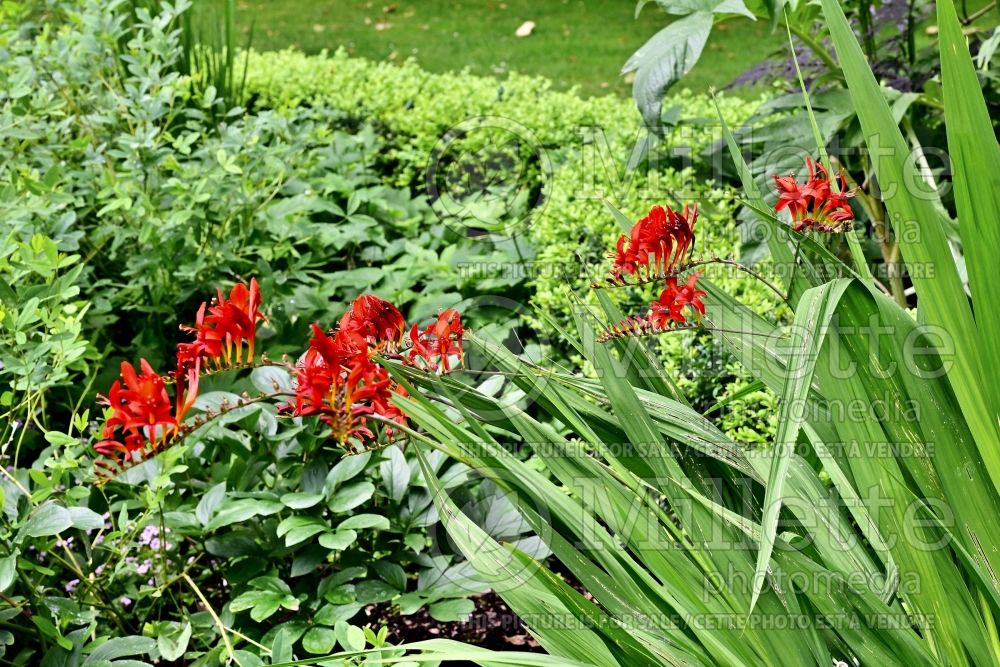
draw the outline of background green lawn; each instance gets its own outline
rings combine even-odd
[[[254,21],[253,46],[262,51],[294,46],[308,53],[345,46],[351,54],[375,60],[415,58],[427,70],[437,72],[467,68],[478,74],[503,74],[510,70],[547,76],[563,89],[577,84],[586,95],[607,92],[628,94],[631,86],[617,73],[629,56],[670,19],[651,2],[638,19],[634,18],[635,1],[629,0],[239,0],[237,21],[245,34]],[[766,24],[735,18],[715,31],[700,62],[682,84],[694,90],[707,90],[710,85],[721,87],[784,43],[783,33],[771,34]],[[538,24],[531,37],[517,38],[514,31],[527,19]]]

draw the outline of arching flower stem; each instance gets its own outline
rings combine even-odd
[[[674,270],[674,271],[654,274],[650,273],[637,278],[633,281],[628,281],[624,279],[616,280],[609,279],[603,282],[597,280],[590,285],[594,289],[608,289],[639,286],[656,283],[661,283],[672,276],[676,276],[696,268],[709,265],[723,265],[730,266],[745,273],[758,280],[782,299],[785,303],[789,303],[789,297],[775,285],[758,272],[746,265],[734,260],[717,257],[688,261]]]

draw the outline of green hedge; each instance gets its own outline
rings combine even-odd
[[[552,167],[550,172],[536,168],[531,174],[543,191],[539,204],[515,231],[535,248],[530,270],[531,306],[543,311],[562,327],[572,325],[573,293],[593,302],[589,282],[606,274],[608,253],[621,230],[603,202],[604,197],[635,220],[656,203],[700,202],[699,245],[721,254],[738,255],[739,239],[735,222],[737,191],[714,182],[702,156],[721,138],[712,98],[682,90],[669,100],[665,117],[672,119],[663,141],[650,152],[657,160],[642,160],[631,172],[625,167],[645,135],[640,117],[630,100],[609,96],[584,99],[573,91],[556,91],[545,78],[512,74],[501,81],[465,73],[429,74],[410,61],[401,64],[375,63],[347,56],[343,51],[315,56],[285,51],[250,54],[246,91],[254,104],[285,111],[308,106],[337,109],[360,122],[374,123],[387,143],[381,159],[394,166],[394,184],[426,193],[425,170],[442,137],[471,117],[500,117],[524,127]],[[724,361],[721,377],[736,376],[722,386],[703,387],[705,369],[688,335],[661,337],[658,343],[668,371],[675,375],[682,387],[701,395],[692,398],[703,407],[748,384],[736,366]],[[743,400],[739,411],[730,410],[720,419],[727,431],[746,442],[761,442],[774,426],[768,421],[773,397],[763,394]],[[713,275],[721,287],[757,310],[773,312],[781,306],[772,293],[743,273]],[[758,103],[720,95],[720,107],[730,125],[741,125],[751,116]],[[546,321],[528,316],[529,323],[552,340],[559,335]],[[641,300],[622,305],[635,311],[646,307]],[[748,402],[754,398],[766,401],[758,411]],[[465,147],[472,153],[483,148],[477,145]]]

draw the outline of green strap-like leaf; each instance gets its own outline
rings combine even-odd
[[[952,0],[938,0],[942,78],[947,136],[952,166],[955,200],[977,326],[984,354],[984,377],[993,380],[985,385],[991,398],[994,421],[1000,406],[1000,342],[1000,282],[996,276],[996,255],[1000,248],[1000,145],[995,141],[993,127],[960,23]]]
[[[981,343],[967,298],[941,220],[931,200],[911,191],[922,178],[885,98],[839,3],[835,0],[822,0],[824,15],[845,74],[889,215],[918,297],[918,305],[924,321],[948,333],[954,352],[954,364],[948,375],[995,486],[1000,490],[1000,428],[987,385],[981,345],[996,345],[996,339]]]
[[[766,577],[775,540],[786,477],[799,432],[805,420],[803,407],[807,401],[817,361],[834,313],[841,296],[851,283],[850,279],[841,279],[806,291],[799,303],[791,333],[790,355],[786,363],[785,378],[779,414],[779,424],[763,509],[761,545],[758,554],[751,604],[751,612],[755,605]]]

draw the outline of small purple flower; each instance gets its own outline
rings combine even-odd
[[[79,579],[74,578],[66,583],[64,587],[66,593],[71,594],[74,592],[80,581]]]
[[[155,525],[147,525],[142,530],[137,540],[140,545],[148,546],[157,551],[161,546],[161,542],[159,538],[160,532],[159,527]]]
[[[126,596],[121,596],[118,601],[123,607],[129,607],[133,603],[132,599]]]
[[[150,559],[145,559],[137,568],[137,573],[140,575],[145,575],[149,570],[151,568],[152,562]]]

